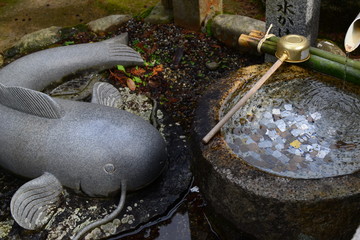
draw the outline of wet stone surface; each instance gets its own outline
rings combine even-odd
[[[297,178],[315,178],[330,177],[352,173],[360,169],[360,161],[359,157],[360,149],[360,131],[357,124],[360,114],[360,98],[346,93],[340,89],[312,79],[295,79],[287,82],[278,82],[265,86],[256,93],[241,110],[237,112],[223,129],[227,143],[234,152],[248,163],[262,170],[278,175]]]
[[[156,121],[157,126],[167,143],[169,162],[164,172],[156,181],[145,188],[135,192],[127,193],[125,205],[121,213],[112,221],[94,229],[85,235],[83,239],[102,239],[136,229],[153,219],[161,219],[174,204],[182,199],[192,181],[192,176],[189,163],[191,154],[183,135],[182,129],[179,124],[175,123],[160,109],[154,107],[150,98],[144,95],[131,92],[125,88],[120,88],[121,100],[117,107],[129,111],[142,117],[146,120]],[[18,178],[4,170],[0,168],[0,239],[70,239],[77,232],[90,223],[98,219],[102,219],[113,211],[118,203],[118,198],[91,198],[64,188],[61,203],[46,226],[38,231],[29,231],[21,228],[12,218],[10,212],[10,204],[11,198],[18,188],[28,180]],[[49,87],[48,91],[55,93],[56,97],[66,98],[70,100],[88,98],[91,93],[89,86],[93,84],[91,79],[106,80],[98,74],[83,75],[55,87]]]
[[[139,229],[164,220],[164,214],[169,214],[169,212],[187,192],[192,176],[190,172],[189,160],[192,154],[189,148],[188,139],[198,100],[206,88],[214,84],[218,84],[219,79],[227,76],[240,67],[259,62],[263,59],[244,55],[223,46],[216,40],[201,33],[193,32],[177,27],[172,24],[154,25],[139,21],[131,20],[113,34],[129,33],[129,45],[140,53],[149,65],[142,68],[147,71],[137,76],[130,67],[126,69],[127,73],[140,77],[144,83],[136,85],[136,90],[130,92],[126,90],[127,82],[122,82],[121,77],[125,73],[115,68],[95,76],[95,81],[108,81],[117,87],[122,89],[121,94],[125,93],[119,107],[130,111],[133,106],[141,107],[146,116],[156,117],[158,124],[158,128],[167,141],[169,154],[169,164],[163,175],[154,183],[144,189],[128,194],[124,210],[112,223],[94,230],[87,238],[106,238],[108,233],[113,233],[116,226],[115,235],[112,239],[155,239],[159,231],[157,226],[146,228],[136,236],[129,236],[133,229]],[[39,231],[26,231],[20,228],[11,218],[9,208],[10,199],[15,192],[26,180],[19,179],[12,174],[0,171],[0,176],[7,175],[6,179],[0,179],[0,233],[5,233],[6,239],[69,239],[83,225],[100,218],[112,211],[119,199],[95,199],[69,192],[65,195],[54,220],[46,228]],[[209,226],[207,218],[203,211],[206,205],[203,201],[200,193],[191,193],[196,196],[187,195],[186,200],[182,206],[189,212],[189,216],[192,239],[217,239]],[[65,84],[53,92],[56,96],[74,100],[89,100],[93,82],[91,78],[85,79],[81,76],[72,76],[70,84]],[[95,42],[106,37],[83,32],[77,32],[72,36],[60,43],[72,42],[76,43]],[[149,102],[144,96],[148,97],[158,103],[159,109],[148,109]],[[141,104],[135,103],[129,105],[128,100],[141,93]],[[205,65],[211,62],[218,63],[219,67],[211,70]],[[128,217],[129,222],[124,224],[121,220]],[[5,58],[5,65],[13,59]]]

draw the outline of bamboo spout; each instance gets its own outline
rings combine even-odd
[[[344,45],[346,52],[351,52],[355,50],[360,44],[360,13],[359,13],[353,22],[352,22],[347,31],[344,42]]]

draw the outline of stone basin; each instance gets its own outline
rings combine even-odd
[[[257,239],[351,239],[360,221],[360,161],[359,146],[360,128],[358,124],[360,113],[360,87],[331,77],[310,71],[294,65],[284,65],[273,75],[257,94],[253,96],[207,145],[202,144],[201,140],[219,120],[255,82],[269,69],[270,65],[265,64],[243,68],[208,89],[199,103],[194,124],[193,145],[195,156],[193,163],[194,174],[205,197],[211,206],[216,219],[214,223],[225,236],[229,239],[229,224],[237,231]]]

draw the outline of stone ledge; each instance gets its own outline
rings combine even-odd
[[[46,47],[57,42],[61,39],[61,35],[60,33],[61,27],[53,26],[48,28],[33,32],[26,35],[21,38],[11,49],[12,49],[17,53],[15,54],[20,53],[20,54],[24,53],[28,51],[41,49]]]
[[[123,24],[132,18],[130,15],[110,15],[90,22],[86,25],[90,28],[90,30],[96,33],[100,33],[108,31],[115,28],[116,27]]]
[[[163,24],[172,22],[173,18],[172,10],[167,9],[160,1],[152,10],[150,14],[143,20],[146,22],[152,23],[155,24]]]
[[[265,22],[248,17],[244,16],[236,15],[222,14],[215,17],[212,22],[211,29],[214,36],[216,38],[222,42],[226,45],[232,47],[238,47],[238,39],[241,34],[249,34],[253,30],[257,30],[265,32]]]

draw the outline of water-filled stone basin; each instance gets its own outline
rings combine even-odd
[[[230,223],[239,230],[260,239],[351,239],[360,221],[360,125],[360,87],[331,77],[306,70],[295,65],[283,65],[254,96],[245,104],[207,145],[202,144],[201,140],[206,134],[266,71],[271,65],[265,64],[243,68],[208,89],[199,103],[195,118],[193,142],[195,157],[193,162],[194,172],[203,193],[220,221]]]

